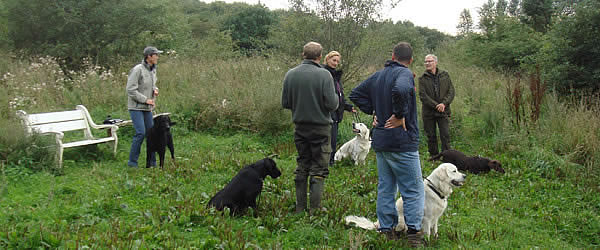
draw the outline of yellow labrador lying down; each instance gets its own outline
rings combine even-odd
[[[458,171],[455,165],[448,163],[442,163],[424,180],[425,196],[424,215],[422,223],[422,229],[425,235],[429,237],[432,233],[436,238],[438,234],[438,221],[445,210],[447,206],[447,200],[455,187],[462,186],[465,181],[466,175]],[[378,221],[372,222],[364,217],[350,215],[345,217],[346,225],[354,224],[358,227],[370,230],[376,230],[379,225]],[[404,219],[403,212],[403,202],[401,197],[395,202],[399,217],[399,222],[395,229],[398,231],[406,231],[407,229]]]

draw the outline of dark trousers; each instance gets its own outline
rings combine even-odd
[[[331,151],[331,125],[295,124],[296,128],[295,129],[294,137],[296,148],[298,152],[297,163],[297,168],[295,171],[297,178],[300,177],[305,178],[309,176],[316,176],[327,177],[329,173],[328,168],[328,164]]]
[[[334,158],[336,151],[337,142],[338,132],[339,123],[338,123],[334,121],[332,124],[331,135],[331,152],[329,162],[330,166],[334,164]]]
[[[449,123],[449,117],[436,117],[434,118],[423,118],[424,129],[427,137],[428,146],[428,150],[431,156],[437,155],[439,153],[436,127],[439,128],[440,135],[441,147],[442,151],[450,149]]]

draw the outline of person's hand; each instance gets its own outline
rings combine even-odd
[[[158,96],[159,95],[159,91],[158,88],[155,88],[153,94],[154,92],[154,96]]]
[[[372,126],[375,127],[377,126],[378,122],[377,118],[374,114],[373,116],[373,121]]]
[[[405,122],[405,118],[399,119],[396,118],[394,114],[385,122],[384,128],[393,128],[402,127],[406,132],[407,130]]]
[[[146,104],[154,106],[155,105],[155,101],[152,99],[147,99],[146,102]]]
[[[436,110],[439,112],[444,112],[445,110],[445,104],[441,103],[436,106]]]
[[[351,112],[353,113],[357,113],[357,111],[353,106]]]

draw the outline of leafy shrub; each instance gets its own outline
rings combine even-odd
[[[483,35],[474,34],[460,41],[459,46],[464,46],[464,53],[456,54],[465,60],[472,63],[503,70],[503,69],[518,70],[522,63],[531,63],[529,58],[537,53],[541,46],[541,35],[526,25],[519,22],[515,18],[507,17],[497,17],[492,31]]]
[[[232,15],[227,18],[222,29],[229,30],[232,35],[232,38],[243,51],[249,54],[254,51],[259,50],[263,47],[269,35],[270,26],[276,21],[273,15],[266,7],[259,5],[255,5],[242,10],[238,13]]]
[[[596,91],[600,90],[598,83],[600,80],[600,63],[597,59],[600,55],[600,47],[596,41],[599,35],[598,26],[600,26],[600,3],[597,1],[584,1],[581,3],[577,4],[576,14],[568,16],[562,17],[561,21],[556,23],[553,29],[549,31],[537,59],[542,66],[543,74],[549,81],[554,89],[558,90],[562,94],[569,94],[569,90],[592,90]]]
[[[173,6],[160,1],[153,0],[141,2],[130,0],[121,1],[117,0],[104,1],[72,0],[62,1],[51,4],[36,1],[24,2],[13,0],[8,0],[4,2],[7,14],[7,26],[9,38],[17,49],[21,49],[33,55],[48,55],[62,59],[59,64],[70,69],[78,69],[83,59],[90,57],[98,64],[106,66],[125,56],[137,55],[141,53],[142,48],[150,44],[160,47],[173,47],[182,37],[187,30],[186,22],[180,19],[179,15],[173,13]]]

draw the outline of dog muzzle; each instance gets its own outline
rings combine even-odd
[[[460,186],[464,185],[464,181],[465,183],[464,179],[463,181],[451,180],[451,184],[453,184],[455,186]]]

